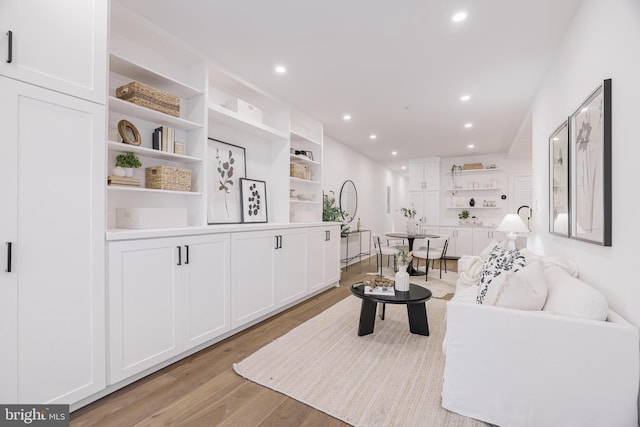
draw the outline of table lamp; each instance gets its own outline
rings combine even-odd
[[[529,232],[529,230],[520,217],[516,214],[507,214],[500,223],[496,229],[498,231],[505,232],[507,237],[508,245],[508,250],[515,249],[515,241],[517,237],[517,233],[524,233]]]

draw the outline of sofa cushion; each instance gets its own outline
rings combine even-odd
[[[606,320],[609,311],[607,300],[599,291],[577,278],[572,276],[564,269],[559,266],[546,264],[544,271],[544,275],[548,288],[547,299],[542,311],[551,312],[555,314],[588,319],[599,320]]]
[[[497,245],[491,252],[488,258],[483,264],[478,291],[477,300],[477,304],[482,304],[488,288],[494,279],[504,273],[510,271],[516,271],[525,266],[525,259],[518,249],[505,251]]]
[[[530,310],[542,310],[546,300],[547,292],[547,287],[544,276],[543,267],[540,260],[532,260],[524,267],[517,271],[510,271],[496,277],[488,288],[484,299],[483,304],[515,309]]]

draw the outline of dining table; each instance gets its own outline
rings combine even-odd
[[[413,245],[415,239],[436,239],[440,237],[439,235],[418,233],[394,232],[386,233],[384,236],[397,239],[406,239],[408,242],[409,252],[413,251]],[[413,260],[411,260],[408,265],[407,270],[410,276],[419,276],[424,275],[427,273],[418,270],[413,267]]]

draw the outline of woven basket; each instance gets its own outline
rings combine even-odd
[[[308,168],[307,166],[294,163],[290,163],[290,176],[293,177],[303,179],[308,179]]]
[[[145,187],[152,189],[172,190],[177,191],[191,191],[191,170],[181,168],[165,166],[155,166],[145,168]]]
[[[463,165],[463,170],[476,170],[483,169],[483,164],[481,163],[469,163]]]
[[[143,107],[162,112],[176,117],[180,117],[180,98],[141,83],[135,81],[116,89],[116,97]]]

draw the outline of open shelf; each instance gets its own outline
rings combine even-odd
[[[187,131],[202,128],[201,124],[197,123],[177,117],[171,116],[167,114],[139,106],[130,102],[119,99],[113,96],[109,96],[109,108],[111,113],[119,113],[130,117],[134,117],[161,125],[172,127]]]
[[[322,202],[318,201],[312,201],[289,198],[291,203],[310,204],[318,204]]]
[[[288,136],[286,133],[257,121],[251,120],[236,112],[214,103],[209,103],[208,108],[208,114],[209,120],[222,123],[239,129],[247,133],[266,139],[275,139],[286,140]]]
[[[481,207],[483,206],[478,207],[462,206],[464,207],[448,206],[447,205],[447,209],[501,209],[503,208],[499,206],[489,207]]]
[[[202,193],[197,192],[185,191],[162,190],[158,189],[151,189],[143,187],[133,187],[115,186],[111,186],[107,185],[107,189],[111,192],[132,192],[136,193],[136,192],[148,194],[156,194],[190,196],[202,196]]]
[[[157,150],[147,148],[113,141],[108,141],[108,148],[110,151],[123,152],[132,152],[138,155],[146,157],[185,163],[196,163],[204,161],[199,158]]]
[[[307,157],[299,155],[291,154],[290,153],[290,158],[292,162],[300,163],[305,164],[318,165],[319,167],[320,163],[319,162],[312,160]]]
[[[308,184],[320,185],[320,182],[303,179],[292,177],[290,177],[291,182],[303,183]]]
[[[471,191],[499,191],[502,189],[495,187],[491,188],[465,188],[453,189],[449,189],[445,190],[448,192]]]
[[[301,143],[299,142],[308,143],[314,144],[320,147],[321,143],[313,140],[299,133],[292,129],[290,132],[291,138],[291,142],[294,143]]]

